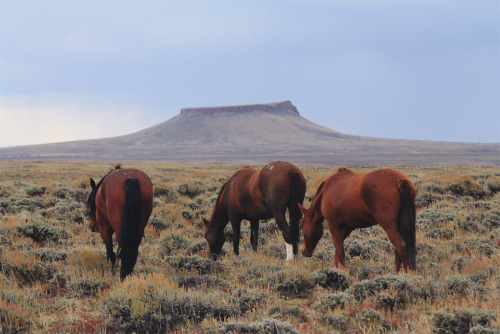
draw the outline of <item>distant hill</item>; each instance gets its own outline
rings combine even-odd
[[[289,101],[275,103],[182,109],[179,115],[157,125],[132,134],[110,138],[77,141],[49,144],[0,148],[0,160],[73,160],[134,161],[238,162],[245,163],[260,163],[276,160],[286,160],[300,164],[371,165],[455,165],[459,164],[476,165],[500,165],[500,144],[457,143],[374,138],[344,134],[311,122],[301,116],[296,107]]]

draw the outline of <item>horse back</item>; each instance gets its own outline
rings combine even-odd
[[[400,201],[399,182],[407,179],[404,175],[392,169],[382,169],[362,174],[358,174],[346,169],[341,169],[327,180],[326,189],[323,195],[322,204],[323,215],[328,219],[339,220],[347,224],[347,222],[363,222],[367,226],[375,225],[377,216],[382,215],[390,217],[396,217],[399,212]]]
[[[104,224],[109,224],[115,231],[120,225],[125,205],[125,182],[129,179],[138,179],[141,193],[141,205],[142,209],[141,220],[144,226],[152,212],[153,202],[153,193],[151,179],[143,172],[136,169],[115,169],[106,176],[96,194],[96,204],[97,210],[102,219]]]

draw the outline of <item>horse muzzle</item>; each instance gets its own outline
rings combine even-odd
[[[302,255],[305,257],[310,257],[312,256],[312,252],[308,252],[304,249],[302,249]]]

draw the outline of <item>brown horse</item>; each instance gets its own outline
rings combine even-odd
[[[246,219],[250,221],[251,229],[250,239],[253,250],[257,252],[259,219],[268,219],[274,217],[287,245],[287,260],[291,260],[297,253],[297,244],[299,236],[299,223],[301,215],[298,205],[303,203],[306,187],[305,179],[299,168],[288,162],[277,161],[266,165],[260,171],[245,167],[239,170],[224,184],[219,193],[210,221],[202,218],[206,228],[205,237],[208,242],[212,257],[216,258],[221,252],[225,240],[223,232],[229,220],[231,222],[233,233],[233,249],[235,254],[239,255],[240,226],[241,220]],[[285,215],[288,207],[290,222],[289,227]]]
[[[121,261],[120,275],[121,281],[133,271],[138,255],[138,249],[144,233],[144,229],[151,214],[153,205],[153,197],[152,184],[148,176],[140,170],[132,169],[122,169],[118,166],[105,175],[98,184],[91,178],[90,182],[92,189],[87,202],[90,219],[89,228],[94,232],[99,232],[106,247],[107,256],[114,268],[116,259],[113,249],[112,236],[114,232],[118,245],[118,256]]]
[[[303,249],[304,256],[311,256],[323,233],[322,220],[327,220],[329,230],[334,240],[335,249],[334,266],[345,266],[344,241],[354,229],[368,227],[378,224],[384,229],[395,248],[395,272],[398,272],[402,262],[405,272],[409,269],[415,269],[416,264],[415,233],[415,189],[410,180],[397,171],[390,169],[382,169],[363,174],[357,174],[345,168],[341,168],[329,178],[320,185],[311,203],[310,209],[299,206],[304,216],[301,224],[304,236]]]

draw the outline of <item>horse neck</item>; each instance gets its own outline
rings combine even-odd
[[[216,204],[212,213],[212,216],[210,220],[210,224],[209,228],[212,229],[219,229],[223,230],[229,221],[227,209],[224,203],[222,193],[218,198]]]

